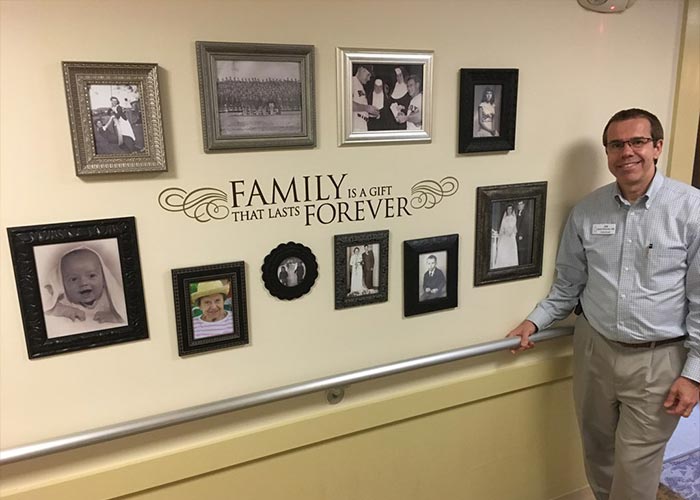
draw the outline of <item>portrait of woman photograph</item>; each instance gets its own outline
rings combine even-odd
[[[499,137],[502,85],[474,85],[474,116],[473,137]]]

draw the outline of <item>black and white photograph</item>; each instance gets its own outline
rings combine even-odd
[[[167,170],[158,80],[158,68],[157,64],[123,63],[63,62],[63,72],[76,172],[79,176],[98,174],[158,172]]]
[[[493,202],[491,206],[491,244],[490,269],[494,269],[514,266],[532,264],[532,258],[534,215],[534,199],[522,199],[518,200]]]
[[[34,251],[47,337],[51,338],[124,326],[128,324],[117,238],[110,238],[83,242],[35,246]]]
[[[8,232],[20,306],[29,357],[33,358],[146,338],[148,333],[134,217],[86,221],[8,228]]]
[[[405,317],[458,307],[458,270],[459,236],[455,234],[404,241],[403,249],[404,253],[404,313]]]
[[[474,114],[473,137],[499,137],[501,104],[502,85],[474,85]]]
[[[509,151],[515,149],[515,137],[517,102],[518,69],[460,69],[458,153]]]
[[[519,279],[541,275],[547,182],[535,182],[520,184],[481,187],[477,188],[477,210],[475,272],[475,285]]]
[[[427,51],[410,51],[338,48],[339,83],[338,98],[340,109],[340,144],[359,142],[429,141],[431,137],[432,67],[433,52]]]
[[[96,154],[106,154],[143,153],[144,147],[143,125],[140,110],[140,92],[137,84],[111,85],[93,84],[88,86],[92,116],[93,130]]]
[[[400,130],[422,130],[423,72],[423,65],[383,64],[355,63],[352,70],[353,132]]]
[[[440,251],[424,253],[419,255],[419,278],[420,282],[419,295],[419,302],[444,298],[447,292],[447,251]]]
[[[284,260],[278,267],[278,276],[280,283],[286,287],[295,287],[304,281],[305,273],[305,266],[302,260],[296,257],[291,257]]]
[[[222,136],[241,137],[256,137],[290,135],[299,135],[302,130],[302,88],[300,62],[280,62],[245,60],[218,60],[216,66],[219,128]]]
[[[349,286],[347,287],[346,296],[354,296],[374,294],[378,293],[379,263],[378,261],[379,243],[370,243],[365,245],[351,246],[346,247],[346,257],[348,262],[346,279]]]
[[[235,149],[305,146],[313,146],[315,142],[315,130],[313,80],[313,46],[214,42],[196,42],[197,50],[205,152]]]
[[[386,301],[388,296],[388,231],[374,231],[370,232],[336,235],[334,239],[335,251],[335,270],[336,284],[335,303],[337,309]]]
[[[293,300],[301,297],[310,291],[318,276],[318,264],[316,258],[311,249],[302,244],[293,242],[279,244],[265,257],[261,268],[263,283],[271,295],[282,300]]]
[[[248,344],[247,294],[244,262],[229,262],[188,268],[172,269],[172,276],[174,300],[177,327],[178,349],[180,357],[194,354]]]

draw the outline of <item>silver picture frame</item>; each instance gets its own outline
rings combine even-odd
[[[310,147],[316,146],[315,102],[314,91],[314,45],[213,42],[197,41],[196,45],[202,119],[203,144],[205,153],[223,152],[229,150]]]
[[[432,138],[432,102],[433,50],[390,50],[347,48],[337,48],[337,88],[339,145],[362,143],[430,142]],[[369,105],[370,113],[353,108],[353,102],[362,105]],[[381,107],[373,104],[375,93],[381,102]],[[412,123],[411,115],[420,117],[420,123]],[[415,95],[410,93],[410,80],[414,80],[413,86]],[[408,86],[408,100],[404,92]],[[414,114],[417,106],[418,115]]]
[[[63,61],[62,65],[76,174],[82,176],[97,174],[159,172],[167,170],[158,78],[158,65],[149,63],[116,63]]]

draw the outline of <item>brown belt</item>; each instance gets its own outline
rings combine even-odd
[[[687,336],[680,336],[674,338],[648,342],[640,343],[630,343],[612,340],[614,342],[625,347],[636,348],[652,348],[663,345],[677,342],[685,340]]]

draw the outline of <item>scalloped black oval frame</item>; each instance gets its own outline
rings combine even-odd
[[[290,241],[279,245],[270,252],[265,258],[261,268],[262,272],[262,278],[265,286],[272,296],[284,300],[292,300],[300,297],[308,293],[318,277],[318,266],[316,258],[311,249],[302,244]],[[293,287],[284,286],[279,280],[277,274],[277,270],[279,266],[284,260],[291,257],[297,257],[304,263],[306,271],[305,276],[301,283]]]

